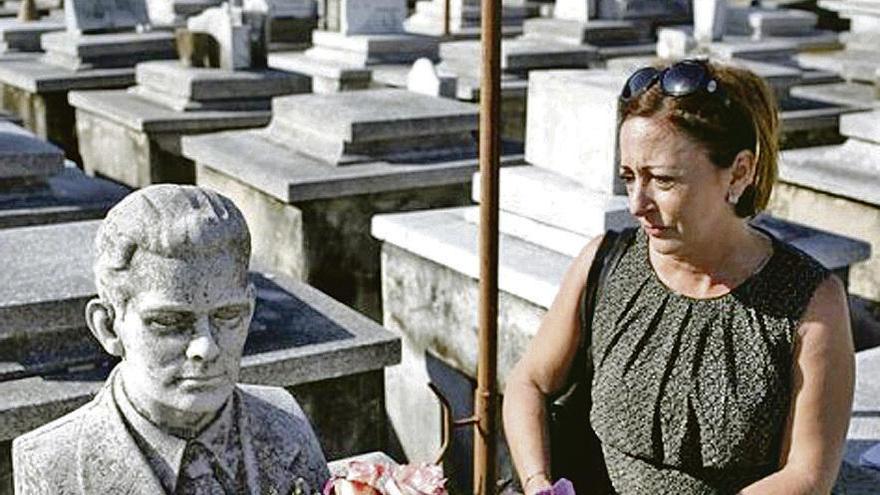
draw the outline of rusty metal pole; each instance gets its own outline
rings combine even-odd
[[[451,31],[450,27],[451,11],[451,0],[444,0],[444,6],[443,29],[443,38],[449,38]]]
[[[21,22],[28,22],[38,20],[39,16],[36,5],[35,0],[22,0],[20,6],[17,16],[17,20]]]
[[[481,192],[479,249],[480,253],[479,352],[477,387],[475,394],[475,414],[477,422],[474,432],[474,493],[480,495],[494,495],[496,488],[496,468],[498,394],[496,388],[497,358],[498,266],[499,241],[498,224],[501,90],[500,85],[501,0],[482,0],[481,12],[482,18],[481,36],[482,42],[479,148]]]

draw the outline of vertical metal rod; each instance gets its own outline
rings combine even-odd
[[[17,20],[21,22],[28,22],[38,20],[39,16],[35,2],[35,0],[22,0],[20,6],[17,16]]]
[[[482,0],[481,13],[481,30],[482,46],[479,147],[481,192],[479,249],[480,253],[479,352],[477,387],[475,394],[475,414],[477,422],[474,432],[474,493],[480,495],[494,495],[496,480],[496,421],[498,396],[496,388],[497,362],[498,259],[498,216],[500,145],[500,121],[501,93],[500,82],[501,0]]]
[[[451,0],[444,0],[444,6],[443,29],[443,37],[446,38],[450,37]]]

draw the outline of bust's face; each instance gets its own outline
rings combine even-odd
[[[114,326],[124,348],[122,371],[126,393],[131,401],[162,427],[163,418],[212,413],[220,409],[229,398],[238,379],[242,352],[254,306],[253,288],[241,284],[241,264],[225,254],[195,256],[185,260],[168,258],[141,251],[128,276],[132,295],[122,315],[117,308]]]

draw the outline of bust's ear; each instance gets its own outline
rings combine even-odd
[[[109,354],[120,357],[124,357],[124,348],[121,341],[114,328],[115,312],[112,305],[98,298],[94,298],[88,302],[85,310],[87,323],[91,332]]]
[[[249,301],[250,305],[250,313],[248,317],[248,321],[249,325],[254,314],[256,305],[256,293],[257,293],[255,285],[251,281],[248,285],[246,289],[246,295]]]

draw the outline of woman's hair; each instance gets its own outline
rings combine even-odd
[[[760,77],[745,69],[709,62],[707,66],[711,75],[724,91],[714,94],[708,94],[704,91],[682,97],[667,96],[662,91],[659,83],[620,105],[619,127],[627,118],[636,116],[665,119],[677,129],[706,149],[711,162],[722,169],[732,166],[735,157],[742,150],[751,150],[757,157],[755,179],[744,191],[735,208],[736,214],[741,217],[749,217],[766,207],[777,175],[778,139],[778,121],[776,100],[770,88]]]

